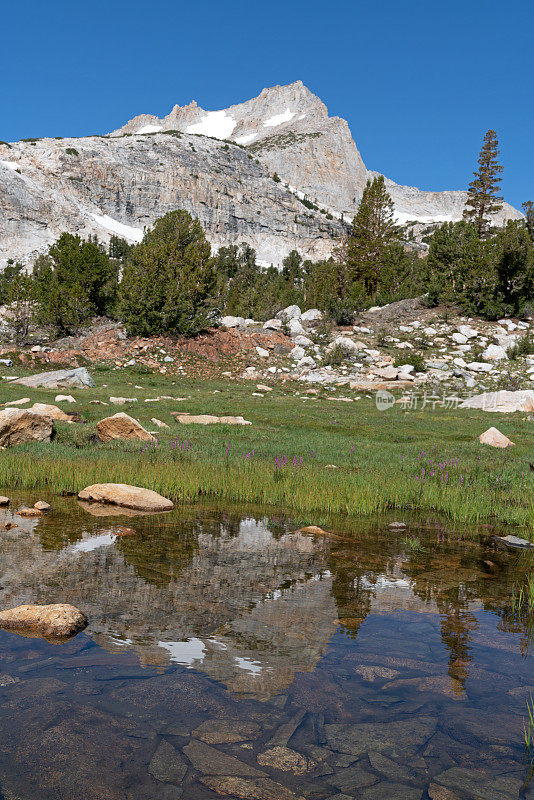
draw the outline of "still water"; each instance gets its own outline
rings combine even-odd
[[[54,510],[42,518],[22,519],[15,510],[39,498],[21,494],[0,515],[0,609],[27,603],[69,602],[89,617],[88,629],[61,645],[0,631],[0,798],[7,800],[206,800],[219,797],[249,800],[351,800],[508,800],[534,797],[534,781],[526,783],[531,762],[525,758],[523,722],[534,683],[532,632],[528,617],[513,615],[510,600],[513,589],[534,566],[528,555],[497,548],[490,529],[471,530],[466,540],[453,527],[428,518],[409,519],[407,531],[388,531],[387,520],[331,522],[332,537],[296,532],[300,521],[251,511],[195,509],[154,516],[106,515],[98,508],[82,508],[74,498],[48,498]],[[7,532],[1,528],[7,521],[18,525]],[[126,525],[135,533],[118,535]]]

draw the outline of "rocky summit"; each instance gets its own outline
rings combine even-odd
[[[329,116],[325,104],[299,81],[291,84],[264,89],[258,97],[223,110],[205,111],[195,101],[184,107],[176,106],[163,118],[148,114],[139,115],[112,133],[72,139],[28,139],[13,143],[0,143],[0,203],[4,212],[0,220],[0,266],[10,258],[29,263],[64,231],[97,236],[105,242],[114,234],[133,242],[141,241],[145,228],[167,212],[181,207],[199,219],[214,247],[246,242],[256,249],[260,265],[279,264],[292,248],[308,258],[319,259],[329,255],[355,213],[368,177],[378,174],[367,169],[344,119]],[[387,181],[399,223],[410,223],[416,235],[427,225],[461,218],[465,200],[465,191],[428,192]],[[496,221],[521,217],[520,212],[505,203]]]

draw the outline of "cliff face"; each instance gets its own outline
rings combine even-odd
[[[291,249],[298,249],[304,257],[316,259],[328,256],[344,228],[339,219],[352,220],[367,179],[378,173],[368,172],[345,120],[329,116],[325,105],[299,81],[293,84],[264,89],[258,97],[221,111],[204,111],[195,101],[184,107],[175,106],[165,118],[142,114],[109,135],[70,139],[45,139],[0,145],[0,267],[9,257],[29,262],[63,231],[97,235],[105,241],[114,232],[131,241],[140,241],[144,228],[168,211],[182,207],[198,217],[214,247],[246,241],[257,250],[260,263],[278,265]],[[387,181],[399,222],[413,221],[422,224],[461,219],[466,195],[461,191],[429,192]],[[505,203],[497,221],[521,217],[520,212]],[[304,207],[303,199],[317,205],[319,209]],[[275,172],[282,181],[272,180]]]

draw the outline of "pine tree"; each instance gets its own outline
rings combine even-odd
[[[464,212],[464,219],[475,223],[479,237],[484,237],[487,232],[491,216],[497,213],[502,207],[502,198],[499,194],[501,178],[503,167],[499,165],[497,158],[499,154],[497,134],[494,130],[488,130],[484,137],[478,160],[479,169],[474,172],[474,178],[468,186],[468,195]]]
[[[397,237],[398,231],[394,221],[394,203],[386,189],[383,175],[368,180],[345,248],[345,259],[352,281],[364,286],[366,292],[371,295],[376,291],[383,258],[387,249]]]
[[[522,203],[523,211],[525,215],[525,225],[530,238],[534,242],[534,201],[526,201]]]

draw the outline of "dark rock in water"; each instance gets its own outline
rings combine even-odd
[[[245,763],[234,757],[212,747],[202,742],[193,740],[182,750],[191,762],[195,769],[204,774],[219,775],[242,776],[249,777],[264,776],[264,773]]]
[[[7,674],[0,674],[0,687],[3,687],[17,683],[21,680],[20,679]]]
[[[503,544],[508,547],[512,549],[534,549],[534,543],[522,538],[511,535],[508,535],[503,537],[497,536],[494,537],[495,541]]]
[[[362,790],[358,797],[362,800],[391,800],[421,800],[422,787],[416,788],[397,783],[379,783],[375,785]]]
[[[200,781],[215,792],[222,795],[229,795],[240,800],[306,800],[299,795],[294,794],[291,790],[267,778],[259,779],[255,781],[233,776],[212,776],[200,778]]]
[[[518,775],[513,774],[492,775],[487,773],[456,767],[447,770],[434,778],[435,783],[468,796],[472,800],[509,800],[518,796],[522,783]],[[434,799],[440,795],[434,795]]]
[[[377,776],[357,765],[337,771],[334,775],[328,778],[328,783],[343,791],[350,791],[373,785],[377,780]]]
[[[231,720],[213,720],[206,720],[191,733],[195,738],[199,739],[208,744],[227,744],[247,741],[256,737],[260,730],[260,726],[252,722],[242,722]]]
[[[275,733],[267,743],[267,746],[271,746],[286,745],[297,729],[300,725],[305,715],[305,710],[301,709],[294,716],[290,721],[280,726]]]
[[[163,741],[159,745],[154,754],[150,762],[148,769],[149,773],[157,780],[166,782],[179,783],[183,780],[187,771],[187,767],[179,752],[167,741]]]
[[[332,749],[357,756],[373,751],[404,757],[414,755],[421,746],[428,740],[435,730],[437,721],[435,717],[422,716],[412,719],[387,723],[337,724],[324,725],[329,745]]]
[[[428,793],[430,800],[464,800],[456,793],[449,789],[438,785],[432,782],[428,789]]]
[[[274,769],[291,772],[296,775],[302,775],[315,769],[317,765],[316,762],[300,753],[285,746],[277,746],[259,754],[257,758],[259,764]]]
[[[368,755],[372,767],[378,772],[386,776],[389,780],[394,781],[400,780],[408,783],[418,779],[414,773],[382,754],[377,752],[370,752]]]

